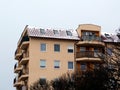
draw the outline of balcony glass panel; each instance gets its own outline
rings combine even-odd
[[[101,57],[99,56],[103,53],[99,52],[91,51],[79,51],[81,52],[77,52],[76,55],[77,58],[87,57],[90,58]]]
[[[84,35],[81,37],[83,41],[101,41],[101,37],[99,37],[95,35]]]

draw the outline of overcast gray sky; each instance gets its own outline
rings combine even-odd
[[[54,28],[71,29],[75,29],[77,28],[79,24],[85,24],[87,23],[100,25],[102,28],[102,32],[106,32],[113,33],[116,29],[120,27],[120,0],[0,0],[0,49],[1,54],[0,56],[1,60],[0,61],[1,65],[0,66],[1,71],[0,78],[0,90],[15,90],[15,88],[13,88],[13,77],[14,79],[15,75],[13,72],[13,67],[15,63],[14,57],[14,53],[17,45],[17,42],[25,26],[25,25],[29,25],[34,26],[45,28]]]

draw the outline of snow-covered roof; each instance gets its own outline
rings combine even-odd
[[[35,37],[47,38],[51,38],[62,39],[77,40],[80,40],[80,38],[79,38],[77,33],[76,30],[63,30],[49,29],[43,29],[41,28],[28,26],[26,29],[28,34],[28,36]]]
[[[71,30],[59,29],[45,29],[37,27],[34,27],[26,25],[26,26],[19,40],[18,45],[21,41],[23,36],[24,36],[25,32],[27,32],[28,36],[33,37],[47,38],[58,39],[74,40],[81,40],[76,30],[73,30],[69,29]],[[101,40],[104,42],[120,42],[120,34],[119,34],[115,35],[117,34],[112,34],[104,32],[101,32]]]
[[[102,33],[102,37],[101,35],[102,39],[102,41],[105,42],[120,42],[120,38],[117,36],[119,35],[107,33]]]

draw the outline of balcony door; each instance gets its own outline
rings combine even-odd
[[[86,47],[80,47],[80,52],[85,52],[86,51]]]
[[[94,57],[98,57],[99,51],[99,49],[98,48],[94,48]]]

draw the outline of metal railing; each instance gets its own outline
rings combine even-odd
[[[29,56],[29,52],[28,51],[24,53],[22,53],[22,55],[20,57],[20,61],[24,58],[28,58]]]
[[[28,36],[24,36],[21,41],[21,43],[25,41],[29,41],[29,37]]]
[[[77,58],[87,57],[90,58],[94,58],[101,57],[99,56],[103,53],[92,51],[79,51],[81,52],[77,52],[76,55]]]
[[[18,78],[19,77],[21,77],[23,75],[29,74],[29,69],[27,68],[23,68],[23,70],[19,72]]]
[[[24,53],[23,54],[23,58],[25,58],[29,57],[29,52],[28,51]]]
[[[23,57],[23,53],[20,57],[20,61],[21,61]]]
[[[84,35],[81,37],[83,41],[101,41],[101,37],[96,36],[92,35],[93,36],[88,35]]]
[[[15,52],[15,55],[22,52],[23,51],[18,48]]]

